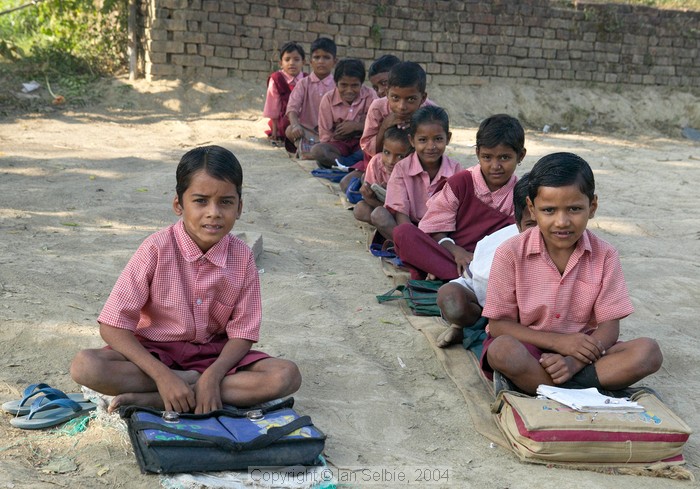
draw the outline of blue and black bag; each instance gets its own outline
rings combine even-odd
[[[314,426],[309,416],[301,416],[292,409],[294,399],[290,398],[274,405],[259,409],[241,409],[230,407],[204,414],[180,414],[160,411],[138,406],[125,406],[120,409],[120,416],[125,420],[137,460],[142,472],[167,473],[236,470],[245,470],[252,466],[320,465],[321,461],[320,455],[324,448],[326,435]]]

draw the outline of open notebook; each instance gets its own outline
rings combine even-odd
[[[544,385],[540,385],[537,390],[537,394],[553,400],[582,412],[600,412],[604,411],[627,412],[642,412],[646,409],[636,402],[621,398],[617,398],[606,396],[598,392],[597,388],[579,389],[568,389]]]

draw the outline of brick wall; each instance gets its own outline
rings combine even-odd
[[[402,59],[420,62],[429,74],[430,82],[444,85],[483,84],[497,78],[506,78],[700,87],[700,13],[660,10],[645,7],[579,2],[552,2],[544,0],[494,1],[418,0],[262,0],[257,2],[206,0],[141,0],[141,69],[146,78],[178,78],[211,79],[230,76],[264,80],[277,66],[277,47],[289,40],[299,41],[306,49],[319,36],[331,37],[337,43],[339,57],[358,57],[368,64],[381,54],[394,53]]]

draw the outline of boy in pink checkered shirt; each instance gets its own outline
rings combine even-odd
[[[178,165],[176,195],[173,203],[174,213],[182,218],[178,222],[148,237],[142,244],[124,269],[98,318],[100,333],[108,346],[102,349],[85,349],[77,354],[71,366],[71,376],[77,382],[103,394],[115,396],[108,409],[112,412],[121,405],[142,405],[170,411],[204,413],[219,409],[225,404],[249,406],[291,394],[299,388],[302,378],[296,364],[251,349],[251,345],[258,341],[261,318],[261,304],[259,280],[252,252],[240,239],[229,234],[242,210],[242,169],[232,152],[218,146],[195,148],[185,154]]]
[[[538,225],[504,242],[496,251],[489,276],[486,300],[482,315],[489,319],[481,366],[488,377],[493,375],[495,391],[514,387],[532,395],[540,384],[572,388],[596,388],[614,395],[660,369],[663,356],[656,341],[646,337],[619,342],[620,321],[633,312],[617,251],[609,244],[586,229],[588,220],[594,216],[598,203],[592,170],[585,160],[571,153],[554,153],[541,158],[529,173],[528,207]]]

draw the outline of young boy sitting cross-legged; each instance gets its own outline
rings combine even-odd
[[[170,411],[204,413],[221,408],[224,403],[245,407],[292,394],[300,387],[301,375],[292,361],[272,357],[251,347],[258,339],[261,320],[261,299],[258,273],[251,250],[244,242],[229,233],[241,213],[242,170],[238,160],[230,151],[218,146],[194,148],[183,156],[176,171],[177,185],[173,206],[175,214],[181,218],[178,222],[146,238],[124,269],[98,318],[100,333],[108,346],[101,349],[85,349],[77,354],[71,366],[71,376],[76,382],[103,394],[115,396],[108,411],[130,404],[153,407]]]
[[[586,228],[588,220],[594,217],[598,204],[592,170],[585,160],[571,153],[554,153],[541,158],[529,173],[528,208],[538,225],[504,242],[496,251],[489,276],[486,301],[482,315],[489,319],[481,366],[487,376],[493,375],[496,394],[510,380],[520,390],[533,395],[540,384],[572,388],[595,388],[613,392],[624,389],[658,370],[662,363],[662,354],[656,341],[646,337],[619,342],[620,321],[633,312],[617,251]]]

